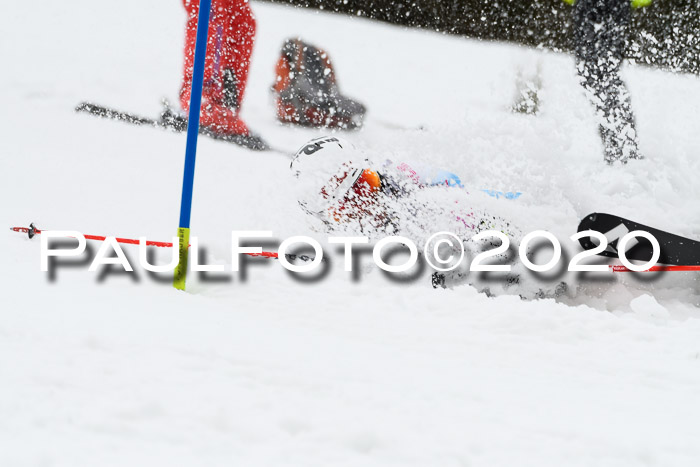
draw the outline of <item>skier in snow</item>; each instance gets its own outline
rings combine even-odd
[[[291,170],[305,188],[299,194],[300,204],[305,211],[324,222],[331,229],[353,224],[363,232],[384,232],[398,230],[401,207],[411,211],[412,196],[418,189],[430,186],[463,186],[458,176],[450,172],[426,167],[414,168],[405,163],[394,163],[388,160],[380,164],[374,163],[359,155],[350,143],[333,136],[312,139],[297,152],[291,164]]]
[[[244,121],[240,117],[240,111],[245,92],[256,28],[256,24],[248,0],[213,0],[209,25],[207,50],[202,98],[200,124],[216,134],[226,137],[239,137],[259,140],[258,136],[252,135]],[[186,37],[184,55],[184,67],[180,97],[181,106],[186,112],[189,108],[199,6],[199,0],[182,0],[187,13]]]
[[[502,217],[494,216],[461,202],[469,199],[460,178],[452,172],[419,165],[386,161],[380,165],[362,157],[347,141],[331,136],[312,139],[296,153],[290,167],[300,186],[297,193],[300,205],[304,211],[322,222],[322,229],[329,231],[343,231],[375,238],[397,234],[413,238],[420,247],[427,235],[442,231],[453,232],[461,238],[465,247],[477,250],[496,247],[491,240],[475,243],[470,238],[483,230],[497,230],[516,242],[520,236],[520,231]],[[527,274],[521,264],[515,264],[512,274],[506,275],[500,283],[457,269],[444,273],[435,272],[432,277],[433,287],[450,287],[467,282],[487,293],[501,292],[518,294],[525,298],[558,297],[567,291],[566,284],[559,283],[544,284],[526,280]],[[510,259],[508,252],[500,258]]]
[[[628,89],[620,76],[620,69],[630,31],[631,9],[649,5],[653,0],[592,0],[563,0],[574,6],[573,18],[574,46],[578,74],[588,97],[595,107],[599,120],[599,130],[603,144],[605,161],[611,164],[616,161],[625,163],[632,159],[642,158],[639,152],[637,132]]]

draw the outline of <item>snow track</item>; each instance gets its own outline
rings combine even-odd
[[[674,275],[652,285],[626,277],[613,285],[588,284],[574,300],[525,302],[511,296],[489,298],[470,287],[434,291],[426,280],[407,285],[388,281],[377,271],[364,268],[359,283],[342,273],[339,255],[328,278],[314,285],[294,281],[274,262],[253,264],[247,281],[189,282],[189,293],[180,293],[145,276],[109,275],[101,280],[84,266],[60,269],[53,283],[39,269],[39,245],[6,230],[1,243],[0,370],[0,466],[226,466],[696,466],[700,460],[699,286],[697,274]],[[277,125],[268,92],[278,51],[285,37],[298,35],[330,52],[342,91],[369,104],[366,129],[344,135],[372,158],[415,161],[448,168],[459,175],[476,200],[479,188],[525,192],[517,201],[479,200],[527,230],[548,229],[563,239],[575,232],[579,217],[594,211],[611,212],[690,237],[700,238],[698,131],[699,79],[630,66],[623,71],[632,93],[645,160],[614,168],[604,166],[591,110],[577,84],[571,57],[389,26],[361,19],[255,3],[258,33],[243,117],[275,146],[293,150],[321,132]],[[31,221],[44,228],[170,241],[176,230],[185,136],[99,120],[71,112],[77,102],[89,100],[147,115],[157,113],[162,95],[175,102],[180,79],[184,12],[179,2],[126,0],[117,7],[81,0],[68,4],[44,1],[16,3],[0,19],[0,59],[8,66],[0,78],[2,224],[7,227]],[[229,264],[230,231],[269,229],[279,237],[314,233],[295,199],[288,157],[260,154],[202,138],[197,160],[192,227],[214,263]],[[543,84],[539,116],[511,114],[517,72],[539,62]]]

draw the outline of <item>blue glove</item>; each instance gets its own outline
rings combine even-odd
[[[465,188],[464,187],[460,179],[456,174],[443,170],[439,170],[432,179],[431,185],[439,185],[456,186],[461,188]]]

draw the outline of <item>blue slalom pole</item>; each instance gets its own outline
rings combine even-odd
[[[192,197],[200,116],[206,54],[211,4],[211,0],[200,0],[197,29],[188,123],[184,173],[182,191],[180,217],[178,232],[179,246],[179,263],[175,270],[173,284],[176,289],[184,290],[187,270],[189,239]]]

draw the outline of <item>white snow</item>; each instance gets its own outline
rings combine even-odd
[[[700,461],[700,287],[697,273],[674,273],[651,283],[620,274],[614,283],[585,282],[577,296],[564,300],[523,301],[514,296],[487,297],[469,286],[433,291],[427,279],[405,284],[388,281],[364,258],[359,282],[342,271],[342,256],[333,254],[329,277],[312,284],[295,281],[274,261],[260,260],[249,268],[247,281],[206,282],[191,275],[186,294],[140,273],[102,276],[87,271],[88,264],[59,268],[53,282],[39,269],[39,243],[6,230],[2,240],[0,331],[0,466],[343,466],[696,466]],[[330,52],[343,91],[367,103],[370,111],[364,130],[342,135],[375,159],[416,160],[458,173],[476,201],[517,223],[523,231],[546,228],[565,240],[589,211],[612,212],[689,237],[700,238],[699,119],[700,79],[632,66],[623,71],[632,93],[645,160],[613,168],[604,166],[591,108],[578,86],[571,57],[401,28],[355,18],[257,3],[258,34],[243,117],[279,148],[291,151],[324,131],[288,128],[276,124],[269,94],[277,52],[285,38],[298,35]],[[175,102],[180,81],[184,12],[180,2],[126,0],[113,4],[77,0],[71,3],[42,1],[13,3],[0,17],[0,93],[1,223],[6,227],[36,222],[40,228],[78,230],[84,233],[170,241],[177,230],[185,136],[105,121],[71,112],[78,102],[88,100],[146,115],[157,115],[161,95]],[[191,226],[213,263],[230,265],[230,230],[273,230],[279,239],[294,235],[316,235],[296,201],[288,158],[200,139]],[[537,117],[510,113],[517,75],[535,63],[542,71],[541,113]],[[525,192],[516,202],[477,196],[480,188]],[[136,261],[137,248],[124,249]]]

